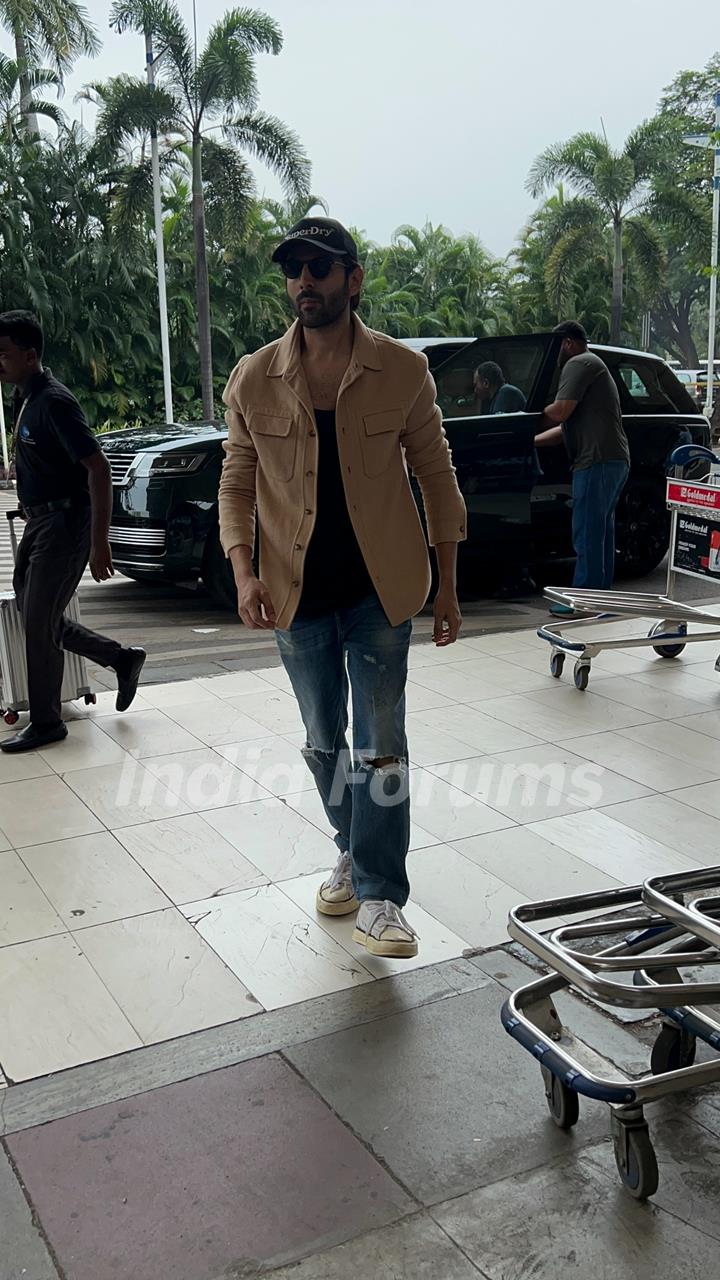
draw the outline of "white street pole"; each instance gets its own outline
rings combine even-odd
[[[154,127],[151,131],[151,158],[153,185],[153,195],[160,324],[166,422],[171,423],[173,419],[172,390],[165,267],[162,208],[158,140]],[[155,61],[153,55],[151,33],[145,33],[147,83],[152,90],[155,86]]]
[[[3,465],[5,470],[5,481],[3,487],[10,488],[11,484],[9,476],[9,459],[3,397],[0,390],[0,432],[2,448]]]
[[[705,405],[705,413],[708,418],[712,415],[714,396],[717,299],[718,267],[718,246],[720,203],[720,137],[717,136],[720,131],[720,90],[715,94],[715,122],[713,192],[712,218],[711,267],[709,308],[708,358],[707,373],[707,391]]]

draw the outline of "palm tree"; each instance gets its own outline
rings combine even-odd
[[[64,76],[80,55],[94,56],[99,50],[100,42],[90,21],[85,7],[72,0],[0,0],[0,23],[12,36],[15,46],[15,60],[20,74],[22,114],[25,118],[27,131],[30,135],[39,133],[37,113],[32,110],[33,88],[31,74],[45,59],[56,75],[61,85]]]
[[[612,232],[612,290],[610,340],[617,345],[621,338],[624,272],[624,238],[630,244],[648,279],[660,273],[663,261],[663,246],[657,230],[646,215],[650,194],[650,181],[661,149],[662,133],[656,120],[642,125],[629,136],[621,153],[612,149],[605,137],[589,132],[579,133],[567,141],[551,146],[535,160],[526,183],[529,191],[536,198],[558,181],[566,181],[578,194],[579,200],[567,202],[568,224],[555,244],[553,265],[547,268],[555,277],[558,292],[577,267],[586,260],[589,252],[597,251],[606,229]]]
[[[20,141],[20,135],[25,133],[25,125],[28,109],[35,120],[41,116],[61,126],[63,114],[55,104],[43,100],[35,95],[48,87],[56,88],[61,84],[57,72],[48,68],[39,68],[28,71],[23,75],[17,62],[0,54],[0,113],[2,132],[5,142]],[[39,135],[39,127],[35,127],[34,134]],[[24,90],[29,93],[30,97],[23,97]]]
[[[368,280],[363,297],[372,308],[375,322],[384,317],[389,331],[397,336],[450,335],[478,336],[497,330],[505,309],[500,299],[504,269],[501,263],[491,258],[478,239],[471,235],[455,237],[446,227],[428,224],[421,228],[405,225],[396,230],[390,249],[371,250],[368,260]],[[388,307],[383,303],[380,279],[388,290]]]
[[[213,177],[213,190],[223,194],[215,203],[213,214],[224,221],[223,235],[238,239],[254,187],[243,151],[252,154],[269,166],[280,178],[288,196],[302,196],[309,191],[310,164],[296,135],[278,119],[259,111],[254,57],[260,52],[280,53],[283,35],[274,20],[257,10],[232,9],[211,28],[204,50],[198,51],[174,0],[114,0],[110,23],[119,31],[131,30],[151,34],[161,58],[157,89],[151,90],[141,81],[128,76],[112,82],[111,99],[98,118],[98,133],[117,147],[155,128],[166,136],[168,149],[178,157],[190,157],[199,349],[203,413],[210,420],[214,412],[211,329],[207,247],[205,178]],[[220,139],[207,137],[211,129],[220,133]]]

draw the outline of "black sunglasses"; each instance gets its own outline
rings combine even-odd
[[[327,278],[336,262],[345,263],[346,259],[334,257],[328,254],[323,254],[308,260],[302,260],[292,257],[285,257],[280,264],[285,277],[289,279],[299,279],[304,267],[307,267],[314,280],[322,280]]]

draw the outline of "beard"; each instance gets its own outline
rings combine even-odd
[[[293,302],[293,307],[298,319],[303,327],[314,328],[324,327],[336,322],[347,308],[349,301],[349,286],[346,281],[343,286],[333,293],[325,297],[307,290],[300,294]],[[318,304],[310,309],[303,308],[303,302],[311,299]]]

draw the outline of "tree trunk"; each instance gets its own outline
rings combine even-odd
[[[613,224],[614,244],[610,338],[611,345],[620,345],[623,301],[623,256],[622,233],[622,222],[620,218],[616,217]]]
[[[195,255],[195,274],[198,321],[198,337],[203,413],[205,419],[210,422],[214,416],[214,403],[210,317],[209,279],[208,274],[204,200],[202,173],[202,140],[199,134],[194,134],[192,145],[192,207]]]
[[[39,135],[40,131],[38,116],[31,110],[32,104],[32,92],[27,74],[29,69],[26,44],[22,31],[17,26],[13,32],[15,44],[16,59],[20,75],[21,110],[28,136]]]
[[[694,299],[693,295],[682,291],[677,302],[673,302],[668,293],[662,294],[653,311],[653,330],[673,356],[682,361],[684,368],[699,368],[698,352],[690,323],[690,315]]]
[[[676,325],[678,336],[678,345],[679,345],[688,368],[699,368],[699,356],[697,348],[687,320],[684,316],[680,316],[676,321]]]

